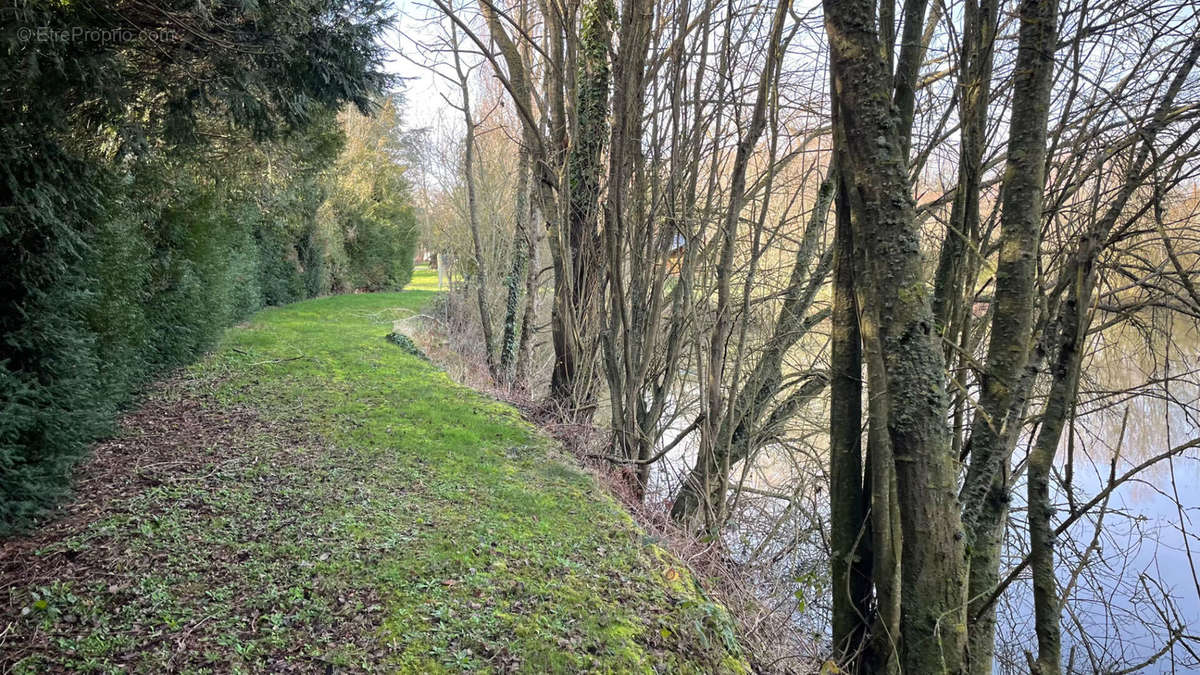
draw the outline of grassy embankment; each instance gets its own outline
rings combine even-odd
[[[56,670],[225,672],[371,670],[414,672],[500,671],[549,672],[723,672],[744,670],[724,610],[704,598],[675,560],[647,542],[619,506],[510,408],[454,383],[442,372],[385,340],[393,320],[409,315],[432,299],[436,282],[427,271],[404,293],[336,296],[264,311],[229,333],[212,355],[149,394],[143,406],[127,418],[121,436],[96,448],[95,458],[81,468],[78,494],[55,521],[26,537],[0,543],[0,663],[18,673]]]

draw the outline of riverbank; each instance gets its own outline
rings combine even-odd
[[[453,382],[440,370],[385,340],[393,321],[410,316],[434,297],[428,289],[398,293],[337,296],[264,311],[228,333],[215,353],[154,390],[80,470],[75,499],[34,534],[0,543],[0,662],[17,673],[56,670],[229,672],[286,671],[734,672],[746,669],[724,609],[704,597],[682,566],[646,539],[612,497],[510,408]]]

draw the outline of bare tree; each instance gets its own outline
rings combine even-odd
[[[511,100],[519,125],[516,207],[498,370],[502,380],[521,358],[515,339],[532,340],[538,265],[523,266],[521,251],[536,254],[535,231],[547,233],[555,290],[548,338],[555,352],[549,399],[562,418],[581,423],[604,410],[611,444],[598,455],[625,472],[636,500],[661,489],[675,520],[725,554],[782,560],[805,546],[795,528],[827,533],[832,656],[853,672],[990,672],[995,668],[1069,671],[1079,649],[1093,668],[1121,668],[1087,634],[1080,591],[1100,585],[1097,549],[1120,512],[1106,498],[1136,475],[1113,470],[1089,495],[1079,484],[1078,437],[1111,406],[1183,377],[1166,369],[1145,383],[1110,391],[1088,377],[1101,345],[1117,330],[1150,336],[1160,313],[1197,320],[1194,219],[1172,200],[1198,174],[1194,15],[1165,3],[1076,0],[825,2],[823,18],[790,5],[702,0],[595,2],[479,2],[477,14],[433,0],[473,44]],[[1168,594],[1147,586],[1161,601],[1162,653],[1190,644],[1171,613]],[[1036,619],[1026,630],[1013,612],[1027,597]],[[1072,524],[1090,527],[1082,540],[1056,541]],[[1014,630],[1039,641],[1026,661]],[[828,501],[803,508],[817,493],[828,470]],[[527,309],[517,329],[521,274]],[[1176,442],[1159,462],[1187,450]],[[827,435],[812,421],[827,412]]]

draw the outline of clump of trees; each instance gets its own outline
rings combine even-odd
[[[0,101],[5,113],[0,126],[0,350],[0,533],[41,515],[68,487],[69,472],[90,441],[109,431],[116,413],[147,378],[188,362],[213,343],[223,328],[261,307],[349,288],[399,288],[409,279],[415,233],[397,142],[400,127],[396,100],[382,100],[383,117],[361,117],[378,108],[387,85],[377,39],[389,19],[382,5],[371,1],[283,0],[250,4],[12,3],[1,9]]]
[[[473,214],[459,255],[488,268],[474,276],[475,320],[487,327],[497,321],[496,281],[527,258],[528,231],[544,234],[550,267],[515,298],[535,302],[548,280],[547,343],[553,367],[543,381],[526,382],[563,421],[596,423],[608,433],[604,459],[625,470],[635,496],[665,498],[675,522],[706,539],[744,540],[749,511],[764,518],[745,559],[822,548],[829,639],[809,657],[834,660],[846,672],[969,673],[1137,668],[1158,658],[1195,659],[1186,625],[1168,610],[1150,621],[1161,644],[1137,657],[1099,647],[1077,616],[1082,578],[1101,573],[1097,551],[1114,491],[1151,466],[1196,447],[1175,441],[1143,461],[1084,457],[1076,439],[1102,422],[1112,401],[1166,401],[1166,434],[1197,419],[1197,405],[1176,392],[1194,386],[1193,365],[1168,358],[1198,319],[1195,193],[1200,160],[1197,16],[1177,4],[1054,0],[923,2],[831,1],[811,10],[784,3],[675,1],[435,2],[434,23],[445,37],[429,58],[453,67],[454,105],[465,113],[465,170],[470,184],[477,125],[492,99],[468,94],[495,85],[505,92],[506,137],[520,160],[511,183],[514,220],[489,229]],[[1116,334],[1140,334],[1155,357],[1144,378],[1115,388],[1098,375]],[[1028,590],[1028,619],[997,649],[998,611],[1019,587]],[[1063,537],[1080,524],[1095,528],[1093,545],[1061,546]],[[494,337],[484,330],[489,365],[499,383]],[[1089,462],[1097,477],[1086,488],[1078,478]],[[789,479],[775,477],[780,462],[791,463]],[[749,509],[756,498],[787,506]]]
[[[325,230],[326,269],[323,287],[336,292],[355,290],[398,290],[410,281],[418,232],[411,185],[407,172],[411,153],[409,131],[405,129],[401,115],[403,99],[396,94],[384,100],[371,115],[365,116],[352,109],[344,109],[337,117],[346,136],[345,147],[333,165],[325,187],[327,196],[318,214],[318,222]]]

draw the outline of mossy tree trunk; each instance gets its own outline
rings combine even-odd
[[[526,273],[533,244],[533,238],[529,223],[529,156],[527,151],[521,149],[518,160],[517,189],[514,212],[515,220],[510,269],[505,278],[506,299],[502,339],[501,337],[499,372],[502,379],[509,383],[518,384],[516,366],[522,341],[520,334],[519,318],[522,293],[525,289]],[[526,302],[533,301],[531,296]]]
[[[1062,269],[1056,287],[1067,292],[1045,342],[1056,356],[1050,369],[1051,381],[1039,431],[1029,455],[1027,491],[1030,546],[1029,560],[1033,579],[1033,594],[1038,652],[1036,659],[1030,658],[1031,671],[1037,675],[1058,675],[1062,667],[1060,615],[1061,603],[1055,569],[1055,528],[1053,524],[1054,509],[1050,489],[1050,480],[1058,447],[1069,416],[1076,405],[1085,342],[1091,321],[1093,297],[1097,282],[1100,255],[1107,246],[1115,224],[1123,216],[1130,198],[1147,180],[1152,180],[1164,157],[1153,149],[1156,138],[1165,125],[1175,100],[1200,58],[1200,38],[1193,38],[1179,68],[1174,74],[1151,121],[1137,133],[1142,143],[1125,172],[1122,186],[1102,217],[1081,237],[1069,263]]]
[[[1010,455],[1016,443],[1022,415],[1010,413],[1014,406],[1024,407],[1019,388],[1031,349],[1031,333],[1036,310],[1037,262],[1040,243],[1050,93],[1057,28],[1057,0],[1026,0],[1020,7],[1020,29],[1006,167],[1001,192],[1001,226],[995,296],[986,366],[969,442],[970,462],[961,496],[970,557],[968,597],[971,622],[969,629],[969,665],[971,673],[990,674],[994,655],[995,609],[979,611],[978,604],[996,586],[1008,508]],[[963,195],[963,200],[978,200],[978,144],[982,116],[976,107],[987,103],[971,99],[968,109],[973,130],[964,145]],[[978,203],[960,205],[957,197],[955,203],[967,228],[977,228]],[[987,6],[980,21],[990,21],[993,9]],[[977,83],[989,75],[982,70],[974,74]]]
[[[604,260],[598,227],[602,157],[608,134],[610,70],[609,53],[615,9],[611,0],[590,0],[582,5],[575,88],[575,121],[567,162],[567,205],[565,222],[552,235],[552,245],[557,247],[555,292],[552,322],[552,337],[555,348],[555,361],[551,376],[550,397],[552,403],[564,417],[578,421],[590,421],[595,409],[597,334],[600,285]]]
[[[871,409],[871,427],[885,427],[894,458],[901,541],[900,665],[906,673],[962,673],[965,654],[965,553],[957,493],[957,460],[952,455],[945,419],[946,403],[944,362],[923,277],[919,232],[914,218],[905,137],[892,113],[891,84],[876,24],[875,4],[867,0],[824,1],[839,122],[845,139],[848,179],[855,187],[855,237],[865,253],[863,276],[854,281],[864,306],[869,306],[879,321],[870,335],[864,329],[863,340],[873,340],[880,359],[868,359],[869,384],[881,383],[883,391],[872,385],[869,397],[887,409]]]
[[[534,96],[535,82],[527,43],[522,41],[523,51],[509,34],[507,21],[488,0],[480,0],[479,9],[485,20],[490,38],[499,52],[504,68],[495,62],[497,76],[513,101],[521,126],[521,151],[528,153],[530,186],[528,259],[526,265],[525,285],[527,300],[518,339],[514,378],[517,382],[523,381],[528,370],[530,341],[536,312],[538,271],[536,262],[537,244],[537,222],[542,223],[550,237],[550,249],[555,277],[555,301],[551,316],[556,369],[568,371],[559,375],[560,382],[573,380],[574,369],[560,369],[560,363],[574,364],[577,360],[570,348],[573,342],[565,337],[572,334],[574,327],[565,325],[571,318],[560,313],[559,290],[571,288],[564,249],[559,238],[566,220],[561,196],[564,154],[567,143],[565,92],[568,54],[562,17],[557,12],[543,13],[545,28],[541,53],[547,56],[549,62],[544,69],[540,96]],[[453,19],[457,15],[445,2],[434,0],[441,10]],[[484,41],[475,35],[477,46],[486,51]],[[529,25],[515,27],[524,37]],[[561,386],[559,390],[574,391],[572,386]],[[529,20],[524,10],[521,15],[523,21]]]

